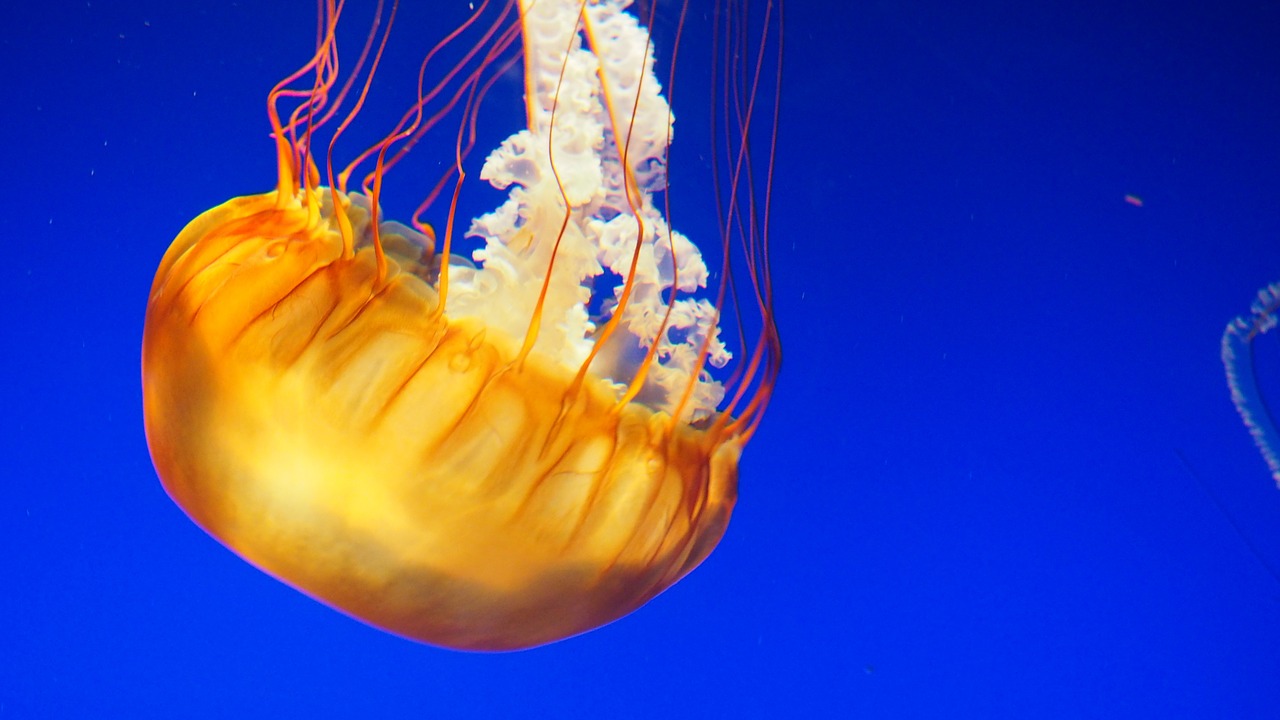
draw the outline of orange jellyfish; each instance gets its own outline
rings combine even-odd
[[[1259,290],[1248,318],[1237,317],[1228,324],[1221,341],[1221,358],[1224,365],[1232,401],[1262,456],[1273,479],[1280,487],[1280,437],[1258,385],[1253,366],[1253,341],[1275,328],[1280,317],[1280,281]]]
[[[654,1],[633,12],[629,0],[515,0],[475,3],[474,14],[425,56],[414,101],[399,124],[342,170],[333,170],[334,147],[366,103],[397,12],[379,5],[373,30],[350,70],[336,45],[342,2],[321,0],[315,56],[271,91],[267,102],[279,167],[275,191],[231,200],[193,219],[165,252],[150,291],[142,350],[145,426],[153,461],[166,491],[197,524],[249,562],[295,588],[366,623],[425,643],[467,650],[511,650],[552,642],[604,625],[638,608],[703,562],[722,537],[736,501],[739,457],[766,409],[781,363],[766,253],[782,45],[780,3],[751,8],[739,1],[717,9],[710,43],[713,65],[709,90],[676,88],[675,57],[687,14],[681,9],[668,55],[659,58],[650,31]],[[525,124],[487,157],[478,176],[509,195],[500,207],[473,220],[467,233],[478,245],[470,262],[451,253],[477,119],[495,82],[517,65],[524,71]],[[383,182],[420,138],[457,120],[452,166],[406,225],[382,217]],[[668,179],[673,94],[711,104],[718,151],[704,180]],[[710,188],[721,233],[711,271],[697,246],[669,226],[670,194]],[[437,210],[436,197],[448,198],[440,234],[418,217]]]

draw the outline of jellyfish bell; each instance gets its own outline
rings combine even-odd
[[[780,363],[767,265],[768,199],[747,181],[752,163],[767,185],[773,150],[771,128],[753,158],[752,108],[728,118],[721,214],[721,286],[708,298],[709,271],[697,247],[669,226],[654,197],[665,190],[672,117],[655,72],[651,37],[625,0],[514,0],[493,10],[483,1],[465,26],[481,37],[435,88],[419,87],[417,101],[385,138],[338,173],[332,167],[333,144],[360,111],[396,13],[370,36],[353,74],[339,78],[335,34],[341,5],[320,3],[320,39],[313,59],[273,90],[269,104],[280,168],[276,191],[232,200],[197,217],[176,238],[160,263],[149,297],[142,352],[145,425],[154,464],[166,490],[196,523],[251,563],[309,595],[374,626],[430,644],[469,650],[509,650],[541,645],[598,627],[638,608],[700,564],[722,538],[736,499],[738,460],[766,407]],[[479,176],[509,194],[501,207],[474,220],[468,232],[482,240],[471,264],[452,255],[457,198],[464,185],[465,136],[492,81],[517,59],[524,63],[527,125],[489,155]],[[455,168],[420,207],[453,190],[442,233],[416,220],[406,225],[382,217],[381,184],[411,145],[453,111],[459,117]],[[722,56],[753,59],[745,68],[726,68],[724,92],[754,99],[758,90],[735,85],[752,74],[777,77],[778,67],[741,51]],[[731,360],[718,325],[735,306],[743,337],[737,367],[725,381],[712,371]],[[747,14],[727,11],[721,31],[742,42]],[[320,127],[339,122],[323,159],[315,149]],[[777,33],[778,13],[770,4],[762,15],[764,33]],[[348,181],[362,161],[374,166],[356,191]],[[760,108],[769,129],[777,106]],[[754,38],[781,51],[777,37]]]

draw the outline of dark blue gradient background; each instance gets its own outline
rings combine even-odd
[[[724,543],[701,569],[639,612],[602,630],[539,650],[498,656],[446,652],[375,632],[257,572],[198,530],[165,495],[149,462],[140,413],[139,347],[147,290],[164,249],[190,217],[235,195],[264,191],[274,182],[263,100],[271,84],[305,60],[315,32],[311,1],[12,2],[0,32],[3,79],[0,236],[4,241],[0,539],[0,717],[491,717],[1280,718],[1280,496],[1230,404],[1217,351],[1222,329],[1280,269],[1280,7],[1276,2],[789,2],[786,89],[777,175],[773,267],[787,360],[772,408],[743,460],[740,504]],[[460,3],[416,2],[396,36],[425,43],[443,31],[422,10]],[[1258,365],[1273,402],[1280,396],[1280,342],[1259,342]],[[676,142],[706,143],[696,127]],[[417,67],[387,67],[388,79]]]

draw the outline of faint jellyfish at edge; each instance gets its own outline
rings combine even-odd
[[[1275,420],[1261,392],[1254,366],[1254,340],[1275,328],[1280,317],[1280,280],[1260,290],[1247,317],[1237,317],[1228,324],[1221,341],[1221,354],[1233,402],[1268,467],[1273,478],[1280,487],[1280,436],[1277,432]]]

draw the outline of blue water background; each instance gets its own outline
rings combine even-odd
[[[268,190],[273,181],[264,92],[310,53],[315,18],[309,1],[47,2],[12,4],[0,34],[4,73],[0,305],[5,311],[0,408],[0,717],[1151,717],[1280,718],[1280,495],[1230,404],[1218,355],[1220,332],[1280,270],[1280,13],[1277,2],[789,2],[786,69],[772,240],[776,309],[787,356],[772,408],[743,460],[740,503],[726,538],[704,567],[635,614],[596,632],[534,651],[494,656],[441,651],[378,632],[322,606],[255,570],[198,530],[166,496],[152,470],[142,430],[138,352],[148,287],[162,252],[190,217],[234,195]],[[1280,398],[1280,346],[1272,336],[1257,349],[1265,389]],[[442,31],[419,15],[398,28],[428,41]],[[692,129],[676,142],[706,142]]]

